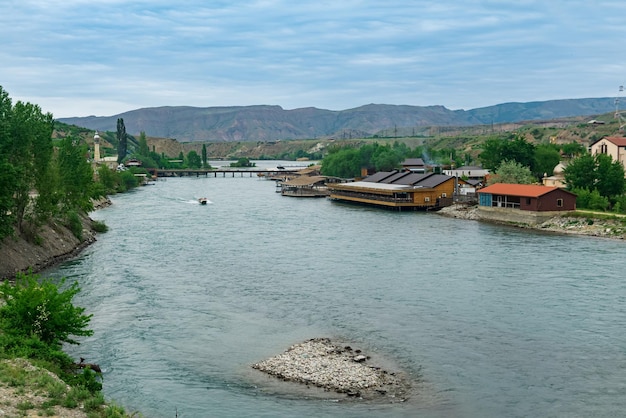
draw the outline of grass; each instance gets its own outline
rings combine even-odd
[[[0,360],[0,385],[9,387],[15,395],[11,403],[21,416],[29,415],[48,416],[58,415],[54,408],[59,407],[70,409],[80,408],[90,418],[121,418],[137,416],[137,414],[129,415],[119,406],[114,404],[108,405],[105,400],[103,394],[99,391],[93,393],[82,387],[71,387],[47,370],[45,362],[39,361],[29,361],[17,358],[5,358]]]

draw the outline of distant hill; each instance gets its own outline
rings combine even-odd
[[[336,111],[313,108],[286,110],[279,106],[269,105],[201,108],[188,106],[145,108],[107,117],[99,116],[60,118],[60,122],[100,131],[116,131],[117,118],[123,118],[127,132],[135,136],[143,131],[150,136],[176,139],[180,142],[196,142],[269,141],[294,139],[370,137],[385,132],[430,126],[473,126],[525,121],[547,120],[567,117],[600,115],[614,110],[614,98],[587,98],[520,103],[508,103],[468,110],[450,110],[443,106],[419,106],[372,104],[346,110]]]

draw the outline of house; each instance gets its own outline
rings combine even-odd
[[[462,166],[455,169],[444,170],[444,174],[456,177],[462,178],[466,178],[472,180],[477,180],[484,181],[485,177],[489,174],[489,170],[478,166]]]
[[[540,223],[564,211],[572,211],[576,209],[576,195],[559,187],[549,187],[540,185],[495,183],[478,191],[479,199],[479,204],[478,208],[482,217],[493,220],[521,223]]]
[[[437,210],[452,204],[452,198],[455,188],[455,178],[447,175],[434,173],[420,174],[407,171],[400,171],[394,170],[390,172],[379,172],[365,178],[361,181],[346,183],[326,184],[330,192],[329,198],[332,200],[364,204],[400,210]]]
[[[407,171],[411,171],[411,172],[424,174],[428,170],[422,158],[407,158],[402,164],[403,169]]]
[[[590,151],[592,155],[603,154],[611,156],[613,160],[621,163],[624,167],[626,172],[626,137],[610,136],[599,139],[590,145]]]
[[[281,196],[306,197],[326,197],[329,193],[326,183],[328,178],[325,176],[301,176],[280,183],[281,187]]]

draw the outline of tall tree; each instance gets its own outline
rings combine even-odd
[[[144,131],[141,131],[139,137],[138,144],[139,148],[138,153],[140,156],[145,157],[149,156],[150,152],[149,147],[147,143],[146,135]]]
[[[529,168],[521,165],[521,164],[515,161],[503,161],[497,169],[494,175],[490,176],[489,184],[499,183],[520,184],[530,184],[535,182],[535,178]]]
[[[204,168],[208,167],[207,151],[206,144],[203,144],[202,149],[202,164]]]
[[[196,169],[201,167],[202,163],[201,157],[198,155],[196,151],[192,150],[188,152],[186,161],[189,168],[191,168]]]
[[[558,148],[550,144],[540,144],[535,148],[534,163],[534,169],[533,173],[538,178],[542,178],[546,174],[549,176],[553,174],[554,168],[559,164],[561,157]]]
[[[62,204],[67,211],[73,210],[84,211],[92,210],[91,195],[93,188],[93,171],[87,160],[84,156],[87,150],[85,145],[81,145],[78,140],[68,136],[62,140],[59,146],[58,157],[58,164],[63,194]]]
[[[607,197],[609,199],[623,194],[625,189],[624,166],[618,161],[613,161],[610,155],[603,154],[599,154],[595,156],[596,164],[596,188],[601,196]]]
[[[591,154],[587,153],[571,161],[564,170],[564,176],[568,189],[585,189],[590,191],[595,189],[596,178],[595,165],[595,159]]]
[[[117,118],[117,129],[116,136],[118,143],[118,156],[117,160],[118,164],[123,162],[126,156],[127,152],[127,142],[128,140],[123,118]]]

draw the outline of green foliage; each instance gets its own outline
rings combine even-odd
[[[103,233],[108,231],[108,226],[102,221],[97,221],[97,220],[92,222],[92,227],[95,232],[99,233]]]
[[[58,286],[49,279],[40,280],[40,276],[33,274],[18,274],[14,286],[5,281],[0,286],[0,299],[4,302],[0,307],[0,324],[4,335],[26,339],[36,338],[46,345],[54,349],[61,348],[62,343],[79,344],[72,336],[89,336],[94,333],[87,328],[92,316],[83,314],[86,309],[72,305],[72,299],[80,290],[76,282],[63,291],[59,290],[64,284],[64,278]]]
[[[137,187],[139,184],[139,180],[134,176],[133,172],[126,170],[128,171],[123,171],[118,173],[121,181],[118,185],[118,192],[124,192],[133,188]]]
[[[388,144],[382,145],[377,142],[361,146],[357,148],[349,147],[337,147],[329,149],[329,154],[324,157],[321,170],[323,175],[347,178],[360,177],[362,169],[373,169],[377,171],[389,171],[399,168],[402,162],[411,151],[406,145],[396,142],[392,145]]]
[[[588,189],[573,189],[572,191],[577,195],[576,204],[577,209],[601,210],[602,211],[606,210],[609,206],[609,201],[607,197],[601,196],[599,192],[596,190],[589,191]]]
[[[255,163],[250,161],[248,158],[242,157],[237,160],[237,162],[230,163],[230,167],[254,167]]]
[[[187,162],[188,167],[194,169],[198,169],[202,167],[202,160],[200,156],[196,151],[192,150],[188,152],[186,160]]]
[[[36,219],[40,217],[36,211],[43,208],[48,208],[48,205],[31,205],[32,201],[38,199],[31,196],[32,190],[38,190],[43,199],[48,199],[46,186],[53,152],[51,135],[53,127],[53,119],[50,113],[43,114],[39,106],[19,101],[13,105],[8,93],[0,87],[0,238],[10,234],[15,226],[21,230],[22,224],[29,210],[28,216],[32,219]]]
[[[569,189],[576,190],[584,189],[591,190],[595,188],[596,177],[595,168],[595,159],[591,154],[586,153],[581,156],[571,161],[565,169],[564,172],[565,180]]]
[[[618,161],[613,161],[609,155],[599,154],[595,156],[596,167],[595,171],[596,177],[596,182],[595,187],[601,195],[609,198],[623,194],[625,190],[626,181],[625,179],[624,166]]]
[[[126,128],[125,127],[123,118],[118,118],[117,121],[116,139],[118,144],[117,148],[118,152],[118,158],[117,160],[118,164],[123,162],[126,157],[128,150],[128,136],[126,132]]]
[[[60,142],[57,160],[62,195],[61,202],[64,210],[79,210],[87,212],[93,210],[93,207],[91,199],[94,186],[93,171],[85,156],[87,152],[87,147],[76,139],[71,137],[66,137]]]
[[[207,151],[206,144],[203,144],[202,147],[201,156],[202,162],[202,166],[206,168],[209,166],[207,156]]]
[[[571,161],[564,171],[565,178],[568,188],[578,190],[583,189],[591,191],[597,191],[599,195],[608,199],[614,199],[622,195],[626,189],[626,181],[624,175],[624,169],[621,163],[616,161],[612,161],[611,156],[600,154],[593,156],[587,153]]]
[[[139,142],[138,149],[138,154],[142,157],[148,157],[150,151],[147,142],[146,135],[144,131],[141,131],[140,134],[138,142]]]
[[[519,163],[515,161],[503,161],[489,180],[489,184],[499,183],[520,184],[532,184],[536,180],[529,168],[523,166]]]
[[[73,210],[66,212],[66,220],[68,228],[72,231],[72,233],[77,239],[82,240],[82,233],[83,229],[82,222],[79,215]]]
[[[558,146],[550,144],[538,144],[535,150],[534,159],[534,169],[533,173],[537,179],[542,178],[546,174],[551,176],[555,167],[559,164],[561,157]]]
[[[535,164],[535,146],[524,139],[515,135],[510,135],[505,138],[497,137],[489,138],[483,143],[482,152],[479,156],[483,166],[488,169],[494,170],[500,165],[502,161],[514,161],[519,163],[523,166],[529,167],[533,172]]]

